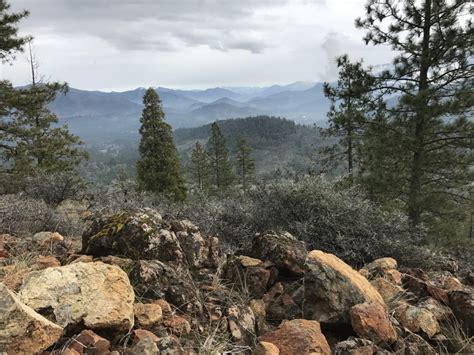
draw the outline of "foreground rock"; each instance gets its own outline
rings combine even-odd
[[[400,323],[403,327],[414,333],[419,333],[424,334],[429,337],[432,337],[440,332],[440,326],[435,316],[428,310],[424,308],[413,306],[403,302],[399,302],[395,309],[395,317]]]
[[[134,314],[133,310],[134,292],[127,276],[120,268],[99,262],[78,263],[60,267],[54,267],[30,273],[23,285],[19,294],[21,300],[35,310],[51,310],[52,314],[48,315],[58,324],[64,327],[79,324],[83,322],[86,327],[93,329],[108,329],[120,331],[128,331],[134,325]]]
[[[350,314],[352,327],[359,337],[371,340],[378,344],[392,343],[397,340],[397,334],[390,321],[386,308],[378,303],[363,303],[352,307]]]
[[[332,354],[328,343],[325,337],[321,332],[320,324],[316,321],[305,320],[301,319],[295,319],[297,320],[284,321],[277,329],[257,338],[262,344],[262,347],[275,349],[262,343],[270,343],[279,349],[279,355],[292,355],[297,354],[301,355],[320,354]]]
[[[302,276],[307,251],[304,243],[293,236],[289,233],[264,233],[266,234],[256,235],[253,241],[252,249],[248,254],[259,259],[273,262],[277,268],[282,274],[286,274],[298,276]]]
[[[305,299],[303,312],[306,318],[328,323],[333,323],[350,324],[351,320],[350,313],[351,308],[358,304],[368,302],[384,305],[384,301],[382,297],[366,278],[352,268],[334,255],[315,250],[309,253],[307,257],[305,266],[304,285]]]
[[[38,353],[46,349],[58,341],[63,332],[63,328],[51,322],[36,312],[31,308],[25,305],[9,290],[2,284],[0,284],[0,353],[4,352],[8,354],[18,354],[22,353],[29,354]]]

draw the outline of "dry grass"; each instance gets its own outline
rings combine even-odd
[[[454,318],[442,323],[442,333],[447,339],[447,353],[464,354],[474,354],[474,336],[469,336],[464,330],[461,323],[457,319]]]

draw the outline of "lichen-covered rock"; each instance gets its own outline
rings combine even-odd
[[[270,343],[277,347],[280,355],[292,355],[297,354],[301,355],[320,354],[331,354],[331,350],[325,337],[321,331],[320,324],[316,321],[298,319],[289,321],[285,321],[275,330],[269,332],[258,338],[259,342],[265,342]]]
[[[161,215],[156,211],[149,209],[140,209],[135,211],[118,213],[104,218],[96,219],[87,231],[83,233],[82,242],[83,253],[92,255],[96,257],[114,255],[136,260],[140,259],[183,262],[183,251],[174,232],[169,230],[169,225],[163,221]]]
[[[377,344],[389,344],[395,342],[397,339],[397,334],[390,321],[386,308],[379,303],[364,303],[353,306],[350,311],[352,328],[359,337],[369,339],[373,341]]]
[[[227,310],[227,315],[229,330],[233,341],[239,344],[246,345],[250,345],[254,344],[255,337],[256,331],[256,322],[254,313],[250,307],[243,307],[233,306]]]
[[[474,336],[474,292],[465,290],[466,291],[451,291],[449,294],[449,304],[455,315],[463,324],[466,331],[469,336]]]
[[[436,334],[440,332],[441,328],[436,318],[430,311],[425,308],[418,307],[410,305],[404,302],[399,302],[395,309],[394,316],[400,323],[403,327],[414,333],[419,333],[424,334],[431,338]]]
[[[370,282],[373,287],[378,291],[386,303],[393,302],[391,301],[395,300],[405,293],[404,289],[398,285],[394,284],[382,277],[378,277]]]
[[[334,355],[371,355],[375,354],[377,350],[377,346],[370,340],[352,337],[349,338],[336,344],[334,348]]]
[[[304,287],[304,292],[305,298],[303,308],[303,313],[306,319],[312,319],[327,323],[333,323],[350,324],[350,310],[354,305],[367,302],[374,302],[384,305],[384,300],[375,288],[370,284],[368,280],[341,260],[333,255],[316,250],[309,253],[305,264]]]
[[[10,290],[0,283],[0,353],[15,354],[30,354],[39,353],[46,349],[58,341],[63,332],[63,328],[53,323],[36,312],[31,308],[22,303]]]
[[[301,276],[303,273],[304,262],[307,254],[307,250],[304,242],[300,241],[289,233],[280,233],[270,232],[272,233],[258,234],[254,237],[252,248],[248,251],[247,255],[266,261],[272,261],[278,269],[280,273],[297,276]]]
[[[86,327],[93,329],[106,329],[120,331],[127,331],[132,328],[134,321],[133,308],[134,292],[127,276],[120,268],[99,262],[79,263],[58,267],[54,267],[30,273],[24,283],[19,293],[20,299],[26,304],[36,310],[52,310],[51,318],[58,324],[64,327],[77,324],[83,322]]]
[[[199,228],[186,219],[181,221],[175,221],[171,222],[171,227],[174,233],[175,232],[186,259],[188,266],[198,268],[214,268],[218,266],[219,260],[219,242],[217,238],[213,237],[206,237],[200,232]]]
[[[196,294],[195,286],[190,278],[189,271],[176,266],[168,265],[159,261],[151,261],[139,260],[132,269],[129,275],[131,281],[134,286],[135,290],[140,297],[144,297],[156,300],[162,298],[179,308],[185,307],[187,311],[195,300]]]

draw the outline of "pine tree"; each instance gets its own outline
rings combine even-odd
[[[10,4],[5,0],[0,0],[0,62],[7,62],[13,59],[15,52],[23,50],[23,46],[28,41],[28,37],[22,37],[18,36],[18,29],[15,25],[29,14],[26,10],[16,13],[10,13]]]
[[[197,141],[195,147],[193,150],[191,157],[191,171],[194,179],[200,190],[204,190],[207,186],[210,176],[210,160],[209,156],[202,145]]]
[[[346,54],[337,58],[337,66],[339,69],[339,77],[336,86],[324,82],[324,94],[331,102],[331,106],[327,115],[330,126],[326,133],[331,136],[335,136],[340,138],[336,145],[325,149],[325,153],[329,155],[328,159],[334,161],[340,161],[340,156],[343,156],[346,161],[346,170],[350,181],[352,182],[354,175],[355,166],[360,158],[362,146],[362,138],[365,126],[370,110],[373,105],[370,91],[373,84],[373,78],[368,70],[364,69],[362,65],[362,61],[352,63]]]
[[[247,193],[248,188],[248,184],[252,181],[255,175],[255,162],[251,154],[252,150],[244,138],[237,138],[237,169],[239,178],[242,185],[243,190],[244,194]]]
[[[397,172],[393,179],[398,181],[396,193],[405,205],[411,226],[416,228],[425,217],[443,218],[453,204],[462,203],[469,198],[466,189],[471,178],[468,170],[474,164],[472,151],[473,122],[466,117],[472,115],[473,95],[473,71],[472,52],[474,37],[472,22],[469,12],[472,6],[470,0],[427,0],[420,2],[411,0],[397,1],[385,1],[369,0],[366,18],[356,20],[357,26],[367,30],[365,41],[374,45],[389,45],[397,52],[393,69],[383,72],[379,77],[379,91],[387,98],[397,96],[396,103],[387,106],[384,132],[393,144],[387,155],[388,160],[397,163]],[[394,187],[387,185],[387,190]]]
[[[218,123],[216,122],[211,125],[211,135],[208,144],[208,153],[211,159],[211,165],[214,178],[214,183],[218,190],[222,190],[230,186],[234,179],[231,163],[230,163],[228,150],[226,146],[226,141],[224,136],[221,132]]]
[[[174,144],[171,126],[165,122],[165,116],[160,98],[153,88],[149,88],[146,92],[143,99],[144,107],[140,120],[141,126],[139,131],[141,136],[139,147],[140,158],[137,162],[137,179],[142,190],[165,194],[177,200],[184,200],[186,196],[186,188],[180,172],[180,167],[177,150]]]

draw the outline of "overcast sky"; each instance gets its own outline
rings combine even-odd
[[[35,36],[34,44],[41,75],[50,80],[67,81],[72,87],[99,90],[122,90],[148,86],[163,86],[175,88],[203,88],[219,86],[259,86],[290,83],[296,81],[314,81],[333,80],[336,76],[334,57],[347,52],[354,60],[363,57],[366,63],[374,65],[389,63],[391,57],[389,49],[366,46],[362,41],[363,32],[354,27],[354,19],[364,13],[365,0],[10,0],[13,10],[30,9],[30,16],[20,24],[21,33]],[[17,85],[25,84],[30,79],[25,54],[19,54],[12,66],[0,64],[0,77],[10,79]]]

